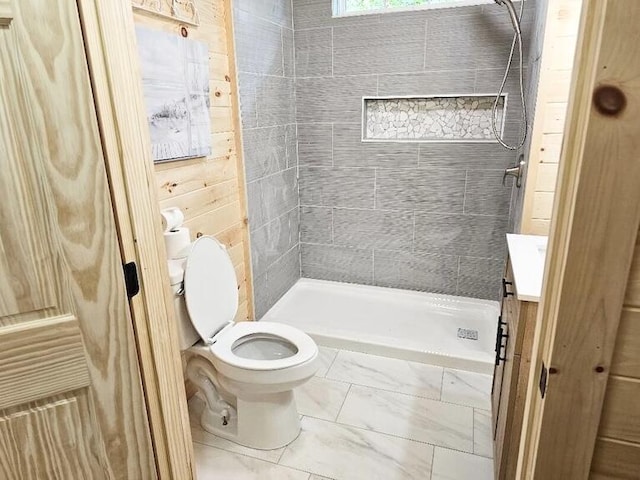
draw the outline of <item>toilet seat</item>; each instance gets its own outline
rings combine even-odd
[[[240,322],[225,330],[215,337],[215,342],[210,347],[211,353],[220,361],[231,367],[245,370],[262,371],[280,370],[290,368],[304,363],[315,358],[317,354],[317,347],[314,341],[306,334],[299,330],[284,324],[269,322]],[[258,360],[238,356],[233,352],[233,347],[236,342],[244,337],[256,334],[265,334],[282,339],[296,347],[298,352],[289,357],[272,360]]]
[[[307,375],[307,367],[311,368],[318,354],[317,345],[307,334],[291,326],[270,322],[233,322],[238,306],[237,280],[231,260],[225,247],[212,237],[202,236],[194,242],[186,261],[184,277],[184,296],[191,323],[205,344],[215,368],[225,376],[243,381],[262,382],[268,383]],[[291,356],[275,359],[251,359],[234,354],[234,345],[245,336],[261,334],[295,347],[298,351]],[[251,372],[261,372],[259,376],[254,376]]]
[[[233,321],[238,309],[238,303],[239,297],[235,270],[225,246],[212,237],[204,236],[197,239],[193,244],[187,258],[184,269],[184,296],[191,323],[203,341],[211,343],[216,334],[222,330],[226,325]]]

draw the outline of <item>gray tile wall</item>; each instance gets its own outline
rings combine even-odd
[[[515,162],[516,153],[502,149],[498,144],[430,144],[390,143],[362,144],[361,139],[362,96],[497,93],[512,40],[512,30],[506,10],[494,4],[393,14],[332,18],[330,0],[293,0],[293,15],[295,36],[296,100],[298,134],[301,255],[302,276],[308,277],[412,289],[492,299],[497,298],[506,254],[505,235],[508,225],[512,182],[502,185],[502,170]],[[510,143],[518,140],[520,109],[515,74],[505,88],[509,96],[507,132]],[[535,2],[526,2],[523,28],[527,45],[531,30]],[[270,151],[263,151],[261,168],[270,171],[276,164]],[[254,35],[262,37],[272,35],[270,28],[259,28]],[[248,111],[260,120],[260,107]],[[253,62],[266,69],[263,59]]]
[[[526,91],[526,100],[528,107],[527,113],[529,122],[529,127],[527,140],[522,150],[526,164],[528,165],[531,145],[531,139],[532,127],[535,115],[535,108],[539,83],[544,36],[548,4],[548,0],[536,0],[534,5],[535,9],[532,13],[533,19],[533,26],[530,38],[529,56],[528,63],[529,69],[528,87]],[[521,231],[522,216],[524,191],[526,186],[526,172],[525,172],[522,189],[515,189],[512,196],[509,226],[511,231],[517,232]]]
[[[292,8],[291,0],[233,0],[234,25],[239,82],[250,230],[256,318],[260,318],[300,277],[299,232],[299,203],[297,174],[298,162],[296,125],[294,43]]]

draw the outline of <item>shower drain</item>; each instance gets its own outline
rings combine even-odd
[[[458,330],[457,334],[458,338],[472,340],[478,340],[478,330],[470,329],[458,328]]]

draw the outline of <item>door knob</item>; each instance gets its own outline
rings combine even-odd
[[[515,178],[517,188],[521,188],[522,184],[522,177],[524,172],[524,168],[526,164],[524,160],[524,155],[520,155],[518,164],[516,166],[505,169],[503,176],[502,183],[504,186],[507,176],[511,176]]]

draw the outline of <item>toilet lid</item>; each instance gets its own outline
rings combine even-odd
[[[234,268],[225,247],[212,237],[203,236],[194,242],[186,262],[184,278],[184,291],[185,301],[191,322],[202,339],[206,341],[210,339],[229,322],[233,321],[238,309],[238,297],[237,280]]]

